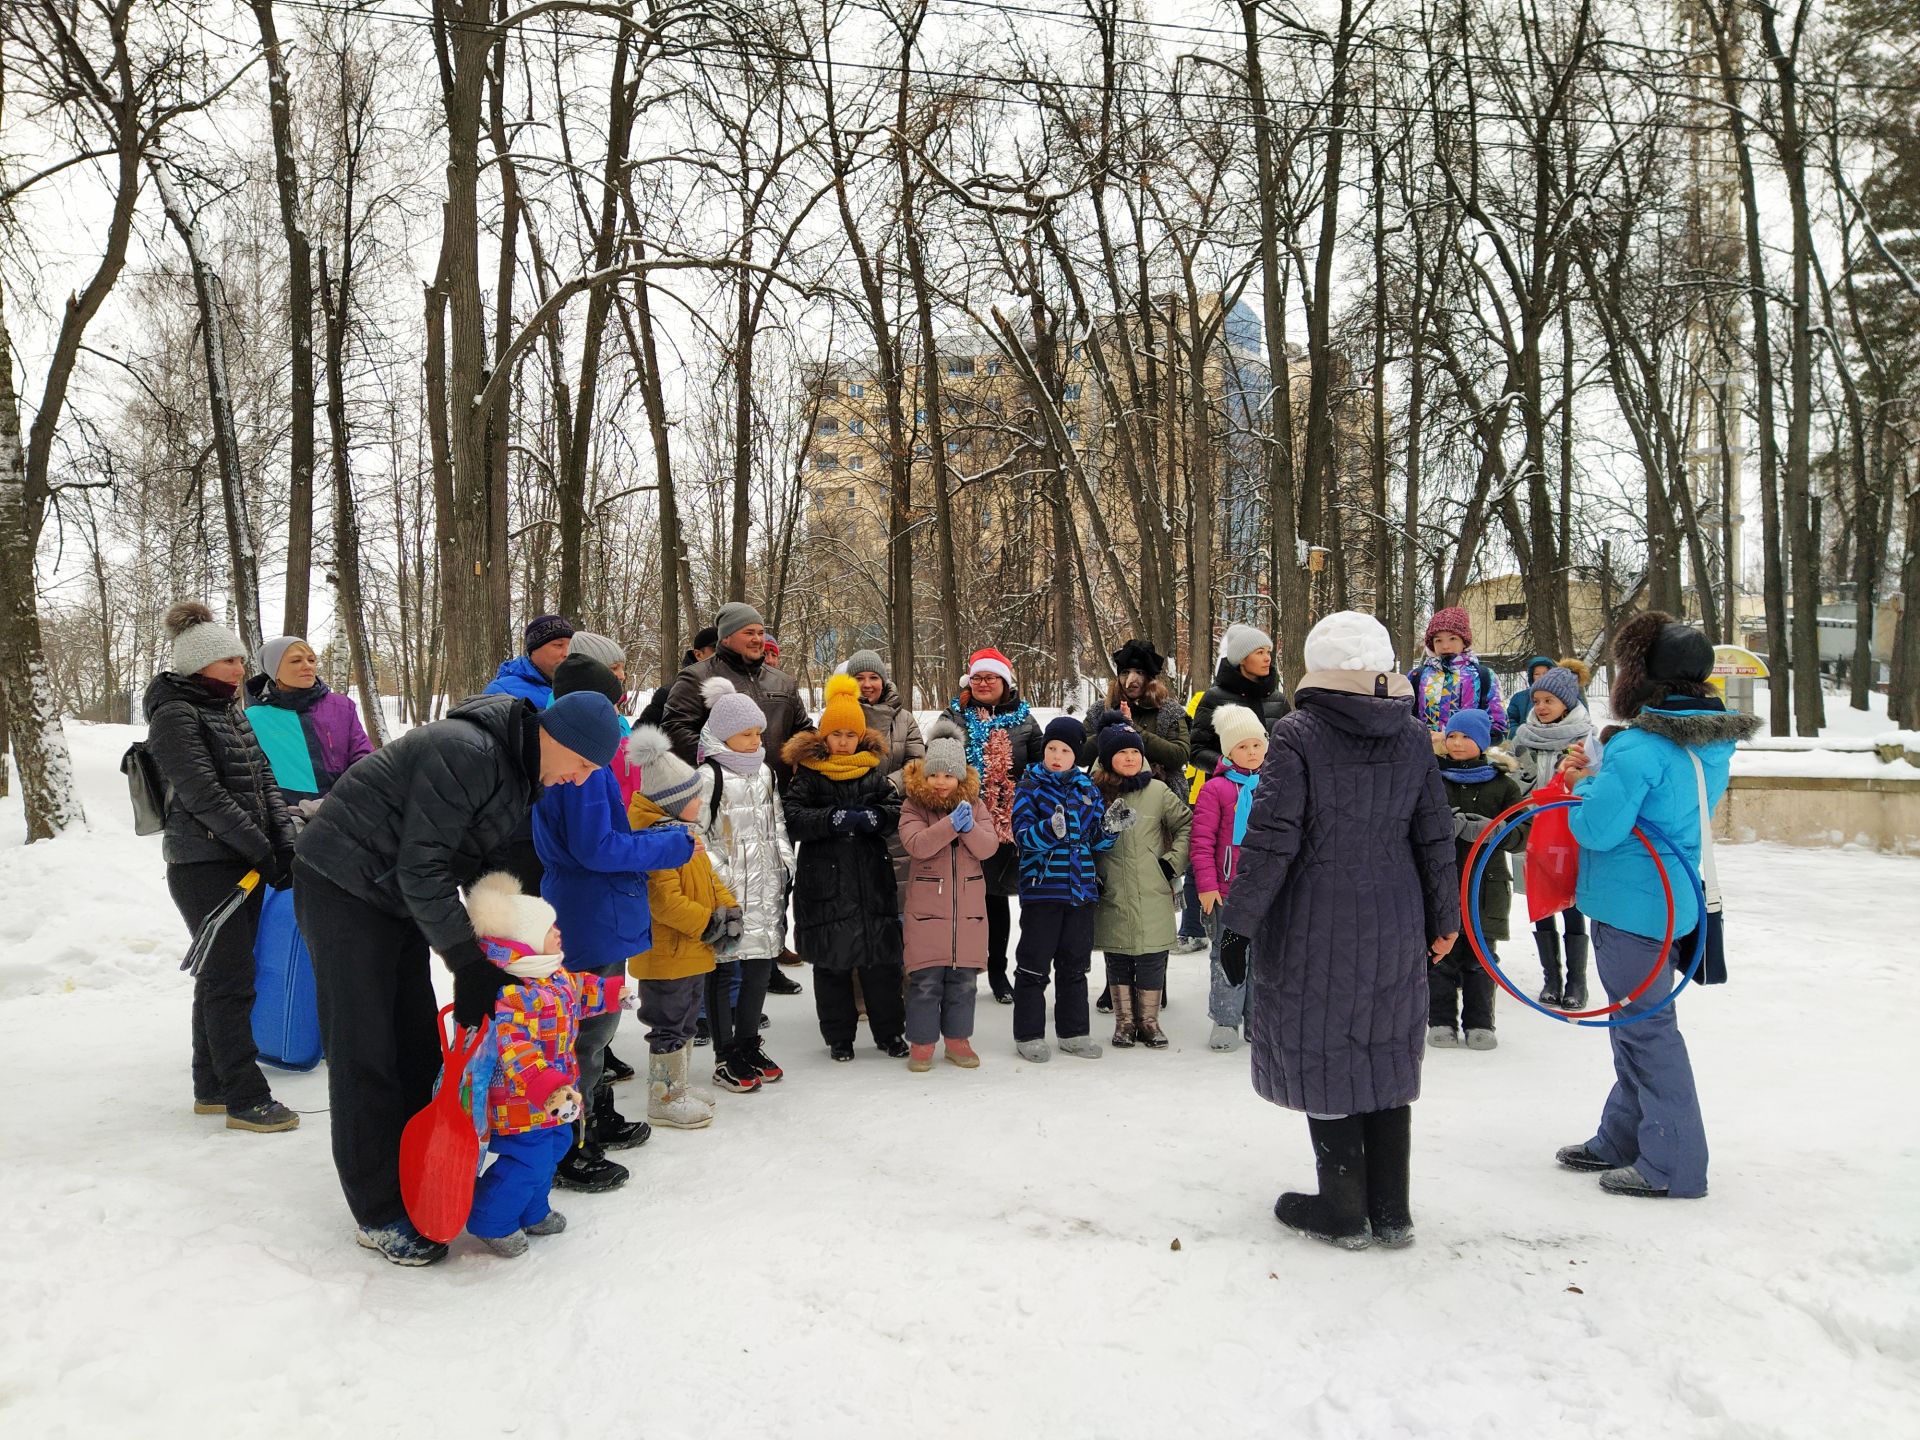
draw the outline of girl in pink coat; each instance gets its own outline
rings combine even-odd
[[[1221,966],[1221,928],[1219,920],[1225,898],[1230,893],[1268,742],[1261,720],[1248,708],[1236,705],[1222,705],[1215,710],[1212,724],[1221,742],[1222,763],[1198,793],[1190,838],[1190,860],[1200,903],[1212,939],[1209,1014],[1213,1024],[1208,1046],[1223,1052],[1237,1048],[1246,1019],[1246,986],[1230,984]]]

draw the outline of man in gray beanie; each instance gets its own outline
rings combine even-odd
[[[791,735],[812,727],[792,678],[766,661],[766,628],[759,612],[746,602],[734,601],[722,606],[715,617],[718,648],[710,658],[685,666],[676,678],[668,694],[662,726],[672,741],[674,752],[691,765],[699,759],[699,735],[707,720],[709,705],[701,690],[707,680],[719,676],[757,703],[765,719],[763,742],[780,788],[784,790],[791,773],[780,752]]]

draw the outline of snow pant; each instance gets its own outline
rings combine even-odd
[[[1167,973],[1168,951],[1142,954],[1105,953],[1106,980],[1109,987],[1124,986],[1137,990],[1164,991]]]
[[[549,1196],[556,1169],[569,1149],[573,1136],[573,1126],[563,1125],[492,1137],[488,1145],[494,1159],[477,1180],[467,1230],[479,1238],[499,1238],[543,1221],[550,1212]]]
[[[639,983],[638,1016],[648,1026],[646,1038],[650,1054],[671,1054],[683,1048],[693,1040],[708,977],[697,975],[671,980],[644,980]]]
[[[221,1103],[236,1111],[270,1099],[270,1088],[258,1065],[251,1018],[254,1001],[254,944],[266,887],[257,885],[244,904],[221,927],[194,982],[191,1016],[191,1075],[195,1101]],[[170,864],[167,868],[168,890],[190,932],[196,933],[205,917],[230,896],[251,865],[237,860]]]
[[[1249,1010],[1249,988],[1244,982],[1236,986],[1228,981],[1222,968],[1220,954],[1222,939],[1225,932],[1223,917],[1225,907],[1223,903],[1217,905],[1206,921],[1210,939],[1210,977],[1208,1003],[1208,1015],[1213,1024],[1239,1030],[1244,1036]]]
[[[858,1017],[854,986],[856,972],[860,981],[869,1029],[877,1045],[883,1049],[903,1035],[906,1023],[902,964],[897,961],[842,970],[823,970],[815,960],[813,984],[820,1034],[829,1046],[853,1044],[857,1033]]]
[[[1496,983],[1467,947],[1456,944],[1454,950],[1438,962],[1428,966],[1429,1000],[1428,1025],[1469,1030],[1494,1028]],[[1497,952],[1489,941],[1489,956],[1498,964]]]
[[[1621,1010],[1620,1017],[1648,1016],[1608,1030],[1617,1077],[1589,1150],[1614,1166],[1634,1165],[1649,1182],[1676,1197],[1695,1198],[1707,1193],[1708,1148],[1689,1053],[1679,1029],[1675,1005],[1650,1013],[1667,995],[1675,979],[1671,967],[1663,966],[1647,992]],[[1593,935],[1597,974],[1610,1000],[1620,1002],[1644,980],[1659,953],[1660,941],[1595,921]]]
[[[1011,909],[1009,897],[990,894],[986,897],[988,928],[988,972],[993,988],[1003,990],[1008,984],[1008,962],[1011,931]]]
[[[768,957],[720,961],[706,978],[705,1004],[715,1056],[723,1060],[732,1054],[736,1045],[750,1047],[758,1040],[762,1010],[775,959]]]
[[[1208,934],[1205,915],[1200,906],[1198,887],[1191,867],[1186,870],[1183,885],[1183,906],[1177,935],[1184,939],[1204,939]]]
[[[1055,987],[1054,1026],[1058,1039],[1084,1037],[1091,1031],[1087,979],[1091,958],[1095,906],[1042,901],[1023,901],[1014,980],[1014,1039],[1019,1043],[1045,1037],[1046,995],[1050,974]]]
[[[979,972],[971,968],[948,966],[915,970],[906,976],[905,1036],[912,1045],[930,1045],[941,1039],[969,1039],[973,1033]]]
[[[338,887],[301,862],[295,862],[295,916],[312,956],[322,1037],[326,1049],[332,1154],[347,1203],[359,1225],[378,1228],[405,1218],[398,1176],[399,1141],[406,1122],[428,1103],[441,1062],[429,943],[411,918],[391,914]]]
[[[593,1097],[602,1083],[606,1051],[619,1025],[620,1009],[616,1007],[603,1013],[581,1019],[578,1026],[575,1049],[579,1073],[579,1088],[590,1109]],[[620,975],[625,967],[615,964],[592,972],[609,979]]]

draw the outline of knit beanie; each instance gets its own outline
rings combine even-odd
[[[722,641],[748,626],[764,624],[763,616],[752,606],[740,600],[724,604],[717,613],[715,624],[715,643]]]
[[[270,679],[277,680],[278,671],[288,651],[295,645],[308,645],[303,637],[292,635],[281,635],[265,641],[255,655],[254,660],[255,668]]]
[[[1134,638],[1125,642],[1111,657],[1116,675],[1131,670],[1140,671],[1149,682],[1158,677],[1164,669],[1165,661],[1149,640]]]
[[[949,775],[964,781],[968,769],[964,748],[958,740],[946,735],[929,742],[922,764],[923,774],[928,775]]]
[[[1111,770],[1113,758],[1121,751],[1128,749],[1140,751],[1144,757],[1144,747],[1140,733],[1117,711],[1108,711],[1102,718],[1098,738],[1098,750],[1100,762]]]
[[[625,649],[617,642],[604,635],[583,630],[573,631],[569,657],[582,656],[609,668],[626,663],[627,655]]]
[[[1662,626],[1646,654],[1646,672],[1651,679],[1670,684],[1704,684],[1711,674],[1715,660],[1714,647],[1700,630],[1680,622],[1670,621]]]
[[[509,941],[536,954],[543,949],[548,933],[558,923],[555,909],[539,896],[524,894],[518,879],[509,872],[495,872],[482,877],[469,887],[466,899],[467,911],[476,935]]]
[[[196,601],[183,601],[171,606],[165,616],[165,625],[172,639],[172,670],[183,676],[196,674],[208,666],[230,658],[245,658],[246,646],[233,630],[215,621],[207,605]]]
[[[775,636],[770,633],[764,637],[764,653],[767,659],[777,659],[781,652],[781,648]]]
[[[1043,733],[1043,745],[1057,741],[1068,745],[1075,753],[1076,757],[1085,745],[1086,733],[1083,723],[1073,716],[1063,715],[1048,723]]]
[[[1376,674],[1394,671],[1396,667],[1392,640],[1384,625],[1375,616],[1357,611],[1342,611],[1326,616],[1311,629],[1305,641],[1303,657],[1308,671],[1351,671]]]
[[[1222,647],[1223,657],[1232,665],[1239,666],[1255,651],[1263,648],[1271,649],[1273,643],[1270,636],[1250,625],[1237,623],[1229,626],[1223,638]]]
[[[1487,712],[1479,709],[1463,709],[1455,712],[1445,726],[1444,734],[1462,734],[1472,739],[1483,754],[1491,743],[1491,720]]]
[[[597,768],[608,765],[618,749],[622,736],[619,718],[612,703],[603,695],[589,691],[578,691],[565,696],[557,696],[549,706],[538,714],[538,722],[550,737]]]
[[[865,713],[860,703],[858,682],[847,674],[837,674],[828,678],[825,689],[825,702],[819,719],[818,732],[822,737],[842,729],[863,735],[868,727]]]
[[[658,726],[642,725],[636,728],[626,744],[626,758],[640,773],[639,790],[671,817],[678,818],[688,801],[700,788],[699,776],[695,769],[673,753],[669,737]]]
[[[1430,651],[1435,635],[1442,632],[1449,632],[1459,635],[1466,645],[1472,646],[1471,623],[1466,610],[1458,605],[1437,610],[1430,619],[1424,633],[1423,642]]]
[[[844,668],[847,674],[856,676],[863,672],[871,672],[877,675],[884,681],[890,681],[890,674],[883,659],[877,651],[870,648],[854,651],[848,658]]]
[[[1232,750],[1243,741],[1266,738],[1267,732],[1260,719],[1251,708],[1235,704],[1219,705],[1212,713],[1212,724],[1219,743],[1219,749],[1222,757],[1230,757]]]
[[[523,637],[525,654],[530,655],[547,644],[559,639],[572,637],[575,633],[573,626],[564,617],[557,615],[544,615],[536,618],[527,625]]]
[[[1010,659],[997,649],[989,647],[975,651],[969,658],[965,679],[970,681],[974,676],[982,673],[998,676],[1010,690],[1014,682]]]
[[[702,683],[701,696],[710,709],[704,728],[723,744],[746,729],[765,728],[766,718],[758,703],[750,696],[740,692],[724,677],[714,676]],[[863,718],[859,728],[865,730]]]
[[[1548,671],[1531,686],[1531,693],[1546,693],[1555,697],[1570,711],[1580,706],[1583,702],[1582,688],[1577,678],[1570,670],[1556,666]]]
[[[624,687],[607,666],[598,660],[579,653],[579,634],[575,633],[573,649],[555,670],[551,687],[554,698],[577,692],[600,693],[617,707],[624,696]]]

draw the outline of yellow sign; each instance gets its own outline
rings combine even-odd
[[[1715,646],[1715,663],[1711,674],[1716,678],[1723,681],[1727,679],[1761,679],[1769,677],[1769,670],[1764,660],[1750,650],[1735,645],[1721,644]]]

